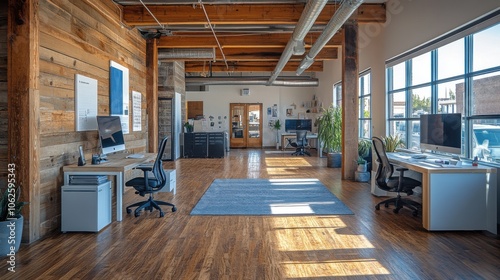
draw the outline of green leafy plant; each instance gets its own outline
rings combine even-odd
[[[394,151],[398,148],[403,148],[405,147],[404,142],[400,135],[398,134],[393,136],[391,135],[384,137],[383,139],[386,149],[387,152],[396,152]]]
[[[184,125],[184,128],[185,126],[187,132],[192,132],[194,127],[193,126],[193,125],[188,122],[187,121]]]
[[[279,141],[279,130],[280,130],[282,125],[281,124],[279,119],[277,119],[274,123],[271,128],[274,130],[276,130],[276,143],[280,142]]]
[[[323,110],[323,114],[318,118],[318,137],[323,144],[324,147],[327,152],[340,153],[342,146],[342,114],[341,107],[337,107],[332,104],[329,108]]]
[[[0,192],[1,197],[0,200],[0,222],[5,221],[9,218],[17,218],[20,216],[23,206],[27,204],[27,202],[19,202],[20,194],[20,188],[7,188],[4,192]]]
[[[364,158],[368,156],[371,148],[371,141],[370,141],[366,139],[360,139],[358,143],[358,155],[363,158]]]
[[[359,156],[358,157],[355,161],[358,165],[366,164],[367,162],[363,157]]]

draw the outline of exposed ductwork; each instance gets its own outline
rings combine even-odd
[[[296,71],[297,76],[298,75],[302,74],[305,70],[311,66],[315,58],[321,50],[327,43],[336,33],[349,18],[354,12],[363,2],[363,0],[344,0],[338,9],[328,23],[323,32],[318,38],[304,58]]]
[[[262,77],[253,76],[249,77],[212,77],[208,78],[196,77],[185,77],[186,86],[196,86],[219,85],[268,85],[268,77]],[[281,77],[275,80],[272,84],[274,86],[299,87],[317,87],[319,83],[318,79],[314,78],[304,77],[306,78],[294,77]]]
[[[267,83],[267,85],[272,85],[276,80],[278,76],[281,72],[295,51],[299,50],[303,48],[303,42],[304,38],[309,31],[324,7],[328,1],[326,0],[321,0],[315,1],[311,0],[307,2],[307,3],[295,28],[291,38],[288,42],[278,62]]]
[[[158,52],[158,60],[162,61],[179,60],[189,61],[202,60],[210,59],[215,62],[216,58],[215,48],[207,48],[205,49],[160,49]]]

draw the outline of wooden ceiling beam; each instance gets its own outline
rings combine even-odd
[[[285,47],[290,39],[291,34],[275,33],[269,34],[250,34],[235,36],[219,36],[217,37],[220,43],[223,48],[247,48],[251,47],[255,48],[264,47],[262,48],[275,47]],[[218,47],[217,43],[213,35],[202,35],[198,36],[162,36],[157,43],[157,48],[195,48]],[[337,33],[325,46],[325,48],[336,48],[342,45],[342,33]],[[317,33],[312,33],[306,36],[305,40],[306,47],[311,47],[319,36]]]
[[[305,4],[298,3],[296,4],[234,4],[212,5],[205,5],[208,16],[212,24],[233,24],[238,25],[261,24],[296,24],[300,17],[304,8]],[[152,14],[164,25],[198,25],[203,25],[207,23],[205,15],[199,5],[194,6],[190,5],[150,5],[148,7]],[[122,19],[128,26],[154,26],[158,24],[151,14],[141,5],[131,5],[129,6],[123,6],[123,15]],[[364,4],[359,7],[355,16],[358,22],[362,23],[377,22],[385,22],[386,18],[386,10],[384,4]],[[338,4],[327,4],[317,19],[315,24],[326,24],[334,14],[338,8]]]
[[[251,61],[239,62],[228,62],[229,70],[223,61],[212,62],[211,69],[209,63],[198,61],[191,61],[185,63],[185,73],[200,73],[204,72],[206,73],[210,71],[215,72],[271,72],[275,70],[275,65],[270,63],[262,62]],[[304,72],[323,72],[323,61],[316,61]],[[286,64],[283,70],[285,72],[295,72],[299,65],[300,65],[300,61],[291,61]]]

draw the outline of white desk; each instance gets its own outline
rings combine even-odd
[[[83,166],[71,165],[65,166],[63,167],[64,177],[64,185],[69,185],[69,181],[70,175],[99,175],[116,176],[116,221],[122,221],[122,210],[125,176],[125,172],[134,168],[142,163],[150,161],[155,159],[156,155],[155,153],[146,153],[144,157],[139,159],[125,158],[128,154],[120,154],[108,155],[108,161],[100,164],[95,165],[87,164]]]
[[[470,164],[459,167],[428,163],[422,160],[412,159],[407,156],[402,156],[397,153],[387,153],[390,163],[404,167],[422,174],[422,217],[423,227],[429,231],[440,230],[487,230],[495,234],[497,233],[497,178],[496,169],[483,166],[474,167]]]

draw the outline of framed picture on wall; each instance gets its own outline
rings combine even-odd
[[[293,108],[287,108],[286,111],[286,116],[288,117],[292,117],[293,115]]]

